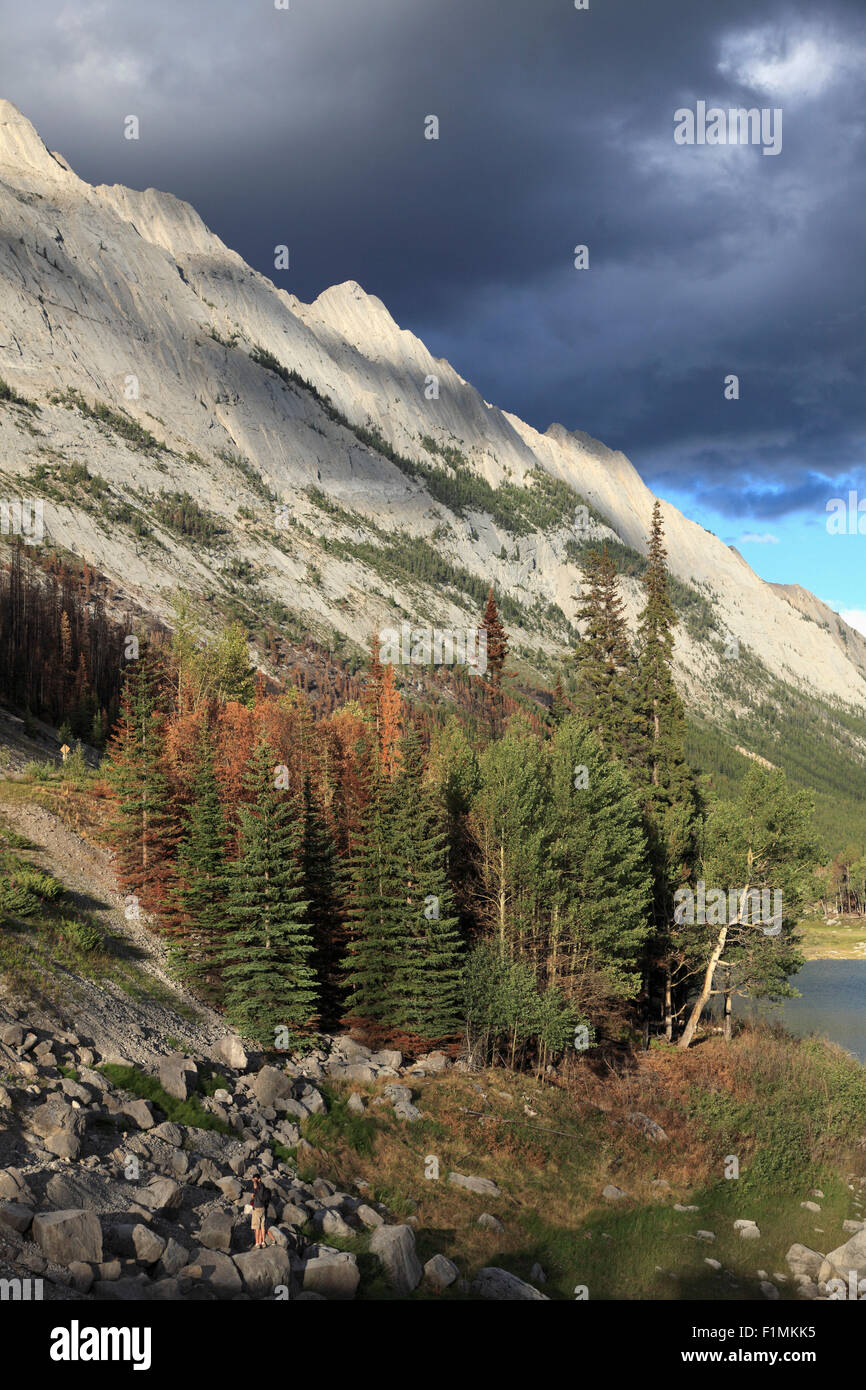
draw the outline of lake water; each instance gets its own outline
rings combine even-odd
[[[769,1021],[777,1020],[792,1033],[803,1035],[815,1032],[829,1038],[851,1052],[866,1065],[866,960],[819,960],[808,962],[791,983],[803,996],[778,1006],[769,1006],[763,1003],[750,1005],[745,1001],[735,1000],[735,1016],[751,1013]]]

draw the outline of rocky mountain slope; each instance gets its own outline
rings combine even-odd
[[[192,208],[166,193],[86,185],[10,103],[0,101],[0,376],[28,406],[0,400],[0,496],[43,498],[47,538],[112,576],[142,606],[165,615],[170,591],[179,586],[213,599],[228,595],[247,612],[360,645],[390,621],[459,626],[477,618],[480,594],[492,580],[505,597],[514,650],[542,667],[570,641],[581,547],[602,535],[627,547],[624,586],[632,620],[641,601],[637,573],[654,499],[627,458],[582,434],[553,425],[543,434],[485,401],[453,368],[394,322],[384,305],[352,282],[330,288],[307,306],[252,269],[210,232]],[[734,650],[747,651],[771,677],[827,700],[861,708],[866,704],[866,642],[837,619],[825,626],[795,594],[760,580],[738,553],[666,504],[664,514],[672,571],[684,584],[676,662],[691,704],[712,714]],[[171,493],[192,496],[202,512],[198,526],[172,512]],[[743,705],[762,695],[754,666],[735,681]]]

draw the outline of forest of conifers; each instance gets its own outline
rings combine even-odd
[[[322,715],[299,689],[271,689],[250,665],[244,632],[235,624],[204,647],[181,615],[170,638],[145,644],[127,671],[120,712],[103,766],[113,799],[111,834],[128,912],[147,911],[170,938],[179,970],[238,1027],[265,1045],[297,1043],[323,1029],[347,1024],[371,1040],[391,1040],[404,1047],[463,1045],[478,1058],[539,1067],[599,1040],[648,1041],[655,1033],[688,1047],[714,994],[720,995],[729,1029],[732,1000],[741,994],[784,996],[801,959],[792,935],[803,903],[813,889],[817,847],[807,793],[787,787],[783,774],[754,765],[733,798],[719,803],[702,795],[685,756],[685,715],[670,672],[675,614],[670,601],[660,513],[656,511],[644,583],[645,600],[635,649],[626,630],[615,565],[603,549],[587,554],[580,616],[584,633],[554,690],[550,717],[520,712],[502,691],[508,642],[492,590],[479,621],[487,634],[488,670],[473,681],[481,717],[426,724],[403,694],[393,666],[380,664],[376,638],[357,695]],[[770,890],[783,894],[782,930],[769,934],[743,914],[683,923],[675,912],[678,891],[700,884],[725,891]]]

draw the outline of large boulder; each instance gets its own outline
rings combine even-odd
[[[434,1051],[418,1058],[411,1071],[421,1074],[441,1074],[448,1068],[450,1061],[446,1054],[439,1051]]]
[[[327,1106],[324,1098],[320,1091],[306,1081],[301,1085],[298,1097],[300,1103],[308,1114],[323,1114],[327,1112]]]
[[[36,1214],[33,1220],[32,1238],[50,1262],[66,1267],[75,1261],[98,1264],[102,1262],[103,1254],[102,1230],[98,1217],[94,1212],[77,1209]]]
[[[106,1189],[107,1185],[100,1174],[79,1169],[53,1174],[46,1185],[45,1196],[51,1207],[55,1209],[90,1209],[94,1207],[101,1191]]]
[[[92,1292],[99,1300],[118,1301],[140,1301],[151,1296],[151,1283],[147,1275],[143,1273],[113,1280],[97,1280],[92,1287]]]
[[[373,1230],[384,1224],[384,1218],[374,1209],[365,1203],[361,1203],[357,1207],[354,1214],[359,1221],[368,1229]]]
[[[226,1198],[232,1201],[239,1202],[243,1194],[243,1186],[240,1180],[234,1176],[228,1176],[217,1179],[216,1185]]]
[[[235,1263],[227,1254],[200,1247],[193,1251],[188,1268],[198,1267],[201,1271],[200,1278],[218,1298],[225,1299],[232,1298],[242,1291],[241,1277]]]
[[[353,1236],[353,1232],[338,1210],[325,1210],[317,1214],[317,1222],[325,1236],[336,1237],[343,1239]]]
[[[406,1225],[388,1226],[384,1225],[373,1231],[369,1246],[370,1252],[378,1257],[384,1268],[387,1282],[401,1294],[409,1294],[420,1283],[423,1271],[415,1250],[415,1237],[413,1229]]]
[[[451,1171],[448,1178],[450,1183],[475,1193],[490,1196],[500,1196],[500,1190],[495,1182],[486,1178],[469,1175],[465,1175]]]
[[[412,1100],[412,1092],[409,1087],[399,1084],[389,1084],[383,1088],[383,1096],[389,1100],[394,1104],[410,1104]]]
[[[233,1218],[230,1212],[220,1209],[213,1211],[207,1216],[202,1224],[199,1240],[201,1244],[210,1250],[218,1250],[228,1253],[230,1249],[233,1225]]]
[[[392,1049],[381,1049],[373,1054],[370,1060],[376,1065],[396,1071],[401,1067],[403,1059],[401,1051]]]
[[[181,1148],[183,1144],[184,1134],[182,1127],[170,1121],[165,1121],[154,1127],[149,1135],[149,1139],[157,1139],[175,1148]]]
[[[424,1283],[435,1292],[441,1292],[455,1282],[459,1275],[459,1271],[456,1265],[440,1253],[430,1258],[424,1266]]]
[[[160,1272],[169,1277],[176,1275],[189,1261],[189,1251],[178,1243],[174,1238],[170,1237],[160,1258],[159,1265]]]
[[[246,1291],[256,1297],[266,1297],[273,1296],[277,1285],[289,1285],[292,1271],[291,1259],[287,1249],[276,1246],[262,1249],[254,1249],[234,1256],[234,1262],[241,1274]]]
[[[20,1169],[10,1168],[0,1169],[0,1198],[32,1206],[36,1206],[36,1198],[23,1175]]]
[[[84,1128],[83,1111],[74,1109],[61,1095],[54,1095],[29,1115],[29,1126],[33,1132],[42,1138],[47,1149],[60,1157],[74,1159],[79,1156]]]
[[[532,1286],[511,1273],[499,1267],[485,1267],[480,1270],[472,1283],[472,1290],[481,1297],[488,1300],[501,1301],[549,1301],[547,1297]]]
[[[350,1300],[354,1298],[360,1280],[360,1276],[354,1256],[343,1254],[315,1256],[306,1261],[303,1272],[303,1291],[314,1293],[333,1300]]]
[[[140,1204],[155,1213],[174,1213],[181,1207],[183,1196],[183,1189],[180,1184],[166,1177],[156,1177],[149,1182],[146,1187],[138,1190],[137,1197]]]
[[[824,1255],[798,1243],[794,1243],[789,1249],[785,1257],[789,1268],[795,1277],[804,1275],[813,1280],[817,1280],[819,1272],[824,1261]]]
[[[332,1055],[337,1055],[347,1062],[369,1061],[371,1054],[371,1049],[348,1036],[341,1036],[335,1043]]]
[[[140,1222],[134,1226],[132,1233],[132,1242],[136,1259],[141,1263],[148,1265],[155,1264],[164,1254],[166,1247],[166,1240]]]
[[[234,1070],[245,1071],[249,1063],[248,1055],[240,1039],[236,1035],[227,1034],[218,1040],[212,1051],[213,1058]]]
[[[369,1062],[353,1062],[339,1069],[339,1080],[355,1083],[368,1084],[374,1081],[376,1077],[376,1070]]]
[[[178,1054],[173,1054],[159,1063],[158,1078],[161,1086],[169,1095],[182,1101],[188,1099],[196,1089],[198,1077],[198,1069],[194,1062]]]
[[[293,1203],[287,1203],[283,1206],[281,1218],[281,1224],[293,1227],[299,1227],[304,1225],[308,1218],[308,1212],[303,1208]]]
[[[292,1079],[285,1071],[267,1065],[262,1067],[256,1076],[252,1088],[255,1096],[261,1106],[274,1106],[277,1101],[290,1098],[292,1089]]]
[[[144,1099],[122,1101],[122,1115],[134,1126],[143,1130],[149,1130],[154,1127],[155,1121],[151,1102]]]
[[[2,1201],[0,1205],[0,1225],[4,1225],[10,1229],[20,1234],[24,1234],[29,1228],[33,1218],[33,1212],[30,1207],[16,1202]]]
[[[851,1270],[856,1273],[858,1280],[866,1275],[866,1230],[861,1230],[843,1245],[829,1252],[826,1257],[826,1262],[830,1267],[834,1276],[848,1280]],[[821,1276],[827,1278],[826,1274]]]

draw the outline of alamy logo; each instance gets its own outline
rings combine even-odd
[[[739,108],[726,110],[719,107],[707,107],[706,101],[697,101],[695,112],[688,108],[680,108],[674,114],[674,141],[680,145],[763,145],[762,155],[778,155],[782,149],[782,108]]]
[[[43,1280],[13,1277],[9,1279],[0,1279],[0,1301],[43,1301]]]
[[[465,665],[484,674],[487,668],[487,632],[485,628],[453,629],[437,629],[429,627],[412,628],[408,622],[403,622],[399,633],[394,629],[384,629],[380,635],[380,659],[384,664],[401,665]]]
[[[702,880],[696,884],[696,892],[686,887],[678,889],[674,896],[675,905],[674,920],[677,924],[695,924],[719,926],[748,925],[762,928],[765,936],[776,936],[781,933],[783,911],[782,890],[730,889],[727,893],[721,889],[706,889],[706,883]]]
[[[842,498],[832,498],[826,502],[826,530],[830,534],[866,535],[866,497],[859,499],[857,491],[851,490],[848,494],[847,501]]]
[[[20,535],[26,544],[42,542],[44,533],[43,512],[43,499],[24,499],[12,500],[0,499],[0,534]]]
[[[152,1330],[148,1327],[81,1327],[77,1320],[72,1320],[70,1327],[55,1327],[51,1333],[50,1359],[57,1362],[82,1361],[132,1361],[134,1370],[148,1370],[151,1365],[151,1348]]]

